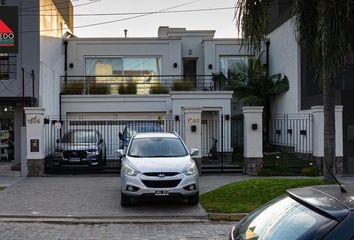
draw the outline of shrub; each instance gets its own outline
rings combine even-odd
[[[172,86],[172,91],[189,91],[193,90],[195,83],[195,81],[193,80],[185,80],[181,79],[183,80],[178,80],[174,81],[174,82]]]
[[[118,89],[119,94],[137,94],[137,87],[136,83],[130,82],[119,86]]]
[[[150,94],[167,94],[169,93],[169,89],[165,86],[164,86],[159,83],[155,84],[153,84],[150,88]]]
[[[89,94],[108,94],[109,92],[109,88],[106,83],[90,83],[89,88],[88,87]]]
[[[65,94],[82,94],[84,89],[84,81],[80,80],[77,80],[73,81],[67,81],[67,82],[63,84],[62,93]]]
[[[309,166],[311,167],[306,167],[301,170],[301,175],[306,176],[319,176],[319,169],[313,166]]]

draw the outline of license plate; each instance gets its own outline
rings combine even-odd
[[[169,192],[165,190],[161,190],[159,191],[155,191],[155,196],[168,196],[169,194]]]
[[[70,158],[70,161],[73,162],[79,162],[80,160],[80,158]]]

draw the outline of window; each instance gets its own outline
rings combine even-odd
[[[250,58],[249,56],[220,56],[219,65],[219,71],[222,73],[227,77],[229,77],[230,73],[236,70],[240,65],[247,66]]]
[[[161,59],[158,57],[107,57],[97,58],[89,57],[85,59],[85,75],[93,77],[89,79],[91,84],[92,80],[96,83],[109,84],[111,89],[111,94],[119,94],[119,86],[128,83],[134,83],[137,87],[137,94],[148,94],[150,90],[150,85],[155,84],[158,79],[151,77],[160,75]]]
[[[9,65],[10,67],[9,56],[6,54],[0,54],[0,80],[8,80],[9,78]]]

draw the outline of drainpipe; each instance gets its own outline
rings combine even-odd
[[[35,75],[34,70],[31,71],[32,83],[32,107],[36,106],[35,105],[35,84],[34,86],[35,82]]]
[[[266,65],[267,75],[269,75],[269,53],[270,39],[267,39],[265,43],[266,43]]]
[[[23,116],[23,127],[25,127],[25,109],[24,111],[25,103],[25,82],[24,78],[25,78],[24,76],[25,72],[23,67],[21,68],[22,74],[22,100]]]
[[[64,40],[64,70],[64,81],[66,85],[67,81],[67,60],[68,56],[67,52],[68,48],[68,41],[66,40]],[[62,95],[61,89],[60,87],[59,102],[59,119],[61,122],[62,118],[62,111],[61,107]]]

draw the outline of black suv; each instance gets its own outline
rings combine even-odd
[[[246,217],[233,228],[230,235],[230,240],[255,239],[260,240],[264,239],[271,240],[287,240],[300,239],[304,240],[323,239],[354,240],[354,186],[344,186],[344,190],[337,185],[323,185],[321,186],[307,187],[288,190],[286,194],[264,205]]]
[[[65,133],[61,139],[57,141],[54,157],[54,165],[60,165],[67,164],[76,165],[87,164],[93,166],[101,165],[102,166],[106,164],[106,147],[105,142],[100,132],[96,130],[76,129],[78,130],[71,130]]]

